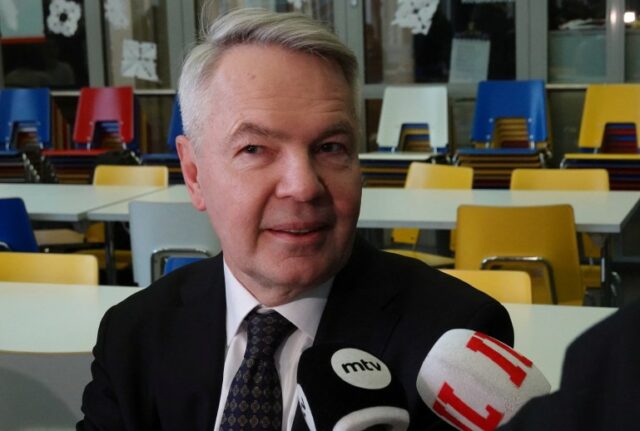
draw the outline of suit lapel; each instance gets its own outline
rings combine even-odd
[[[314,344],[337,342],[359,347],[381,358],[389,338],[400,317],[401,310],[395,298],[398,291],[397,285],[391,280],[384,280],[384,274],[376,272],[375,253],[379,253],[363,240],[357,238],[352,256],[347,265],[337,274],[318,328]]]
[[[181,286],[182,305],[169,310],[160,317],[159,328],[160,339],[157,380],[158,402],[158,413],[163,429],[213,430],[219,400],[223,374],[226,339],[225,324],[226,308],[222,260],[219,255],[204,267],[199,267],[190,278],[189,282]]]

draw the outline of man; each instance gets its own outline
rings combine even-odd
[[[277,388],[261,391],[277,395],[273,404],[254,401],[259,410],[277,411],[277,418],[265,419],[265,429],[290,429],[297,411],[294,396],[297,361],[302,351],[314,343],[342,342],[368,351],[384,360],[405,388],[413,427],[420,430],[441,422],[421,403],[415,386],[418,369],[433,343],[447,330],[458,326],[480,330],[512,344],[513,332],[506,309],[490,298],[418,261],[378,251],[355,236],[362,189],[358,161],[357,64],[353,54],[331,33],[305,16],[246,9],[233,12],[216,21],[186,59],[178,87],[186,135],[176,140],[184,176],[194,207],[207,213],[221,241],[223,254],[174,272],[108,311],[103,319],[94,351],[93,380],[87,387],[82,401],[85,418],[78,429],[181,430],[253,429],[238,425],[236,409],[245,401],[236,399],[243,391],[253,396],[254,389],[238,389],[238,378],[254,364],[242,356],[253,349],[253,320],[257,315],[284,316],[292,327],[270,357],[275,366]]]

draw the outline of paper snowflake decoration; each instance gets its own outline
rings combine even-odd
[[[76,32],[78,27],[78,22],[81,16],[81,12],[80,5],[72,1],[62,0],[53,0],[49,6],[49,14],[47,18],[47,26],[52,33],[59,34],[69,37],[73,36]]]
[[[126,11],[124,0],[106,0],[104,7],[105,15],[110,24],[114,27],[120,29],[124,29],[128,27],[130,22],[129,17]]]
[[[288,3],[294,6],[294,9],[298,10],[302,9],[303,5],[303,2],[304,4],[305,0],[287,0]]]
[[[0,0],[0,19],[2,19],[7,27],[11,30],[16,31],[18,28],[18,18],[19,12],[13,0]]]
[[[432,22],[432,18],[439,5],[439,0],[398,0],[398,7],[396,11],[394,19],[391,24],[396,25],[402,28],[410,28],[413,34],[421,34],[425,35],[429,32]]]
[[[147,42],[140,42],[126,38],[123,42],[123,56],[121,66],[121,74],[125,77],[133,77],[151,81],[159,81],[156,70],[157,47],[155,43]]]

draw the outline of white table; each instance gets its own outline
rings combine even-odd
[[[51,285],[45,284],[0,282],[0,383],[0,401],[3,393],[9,394],[10,409],[0,408],[0,425],[17,421],[29,421],[33,429],[72,429],[73,423],[81,417],[80,407],[82,391],[90,379],[91,351],[95,343],[99,322],[105,311],[111,306],[140,290],[139,288],[111,286]],[[551,382],[553,389],[558,387],[564,353],[568,344],[587,328],[612,313],[614,309],[603,308],[505,304],[514,325],[515,333],[515,348],[533,361]],[[3,414],[12,416],[7,419]]]
[[[151,202],[175,203],[180,202],[190,202],[190,198],[186,186],[182,185],[175,185],[164,189],[155,191],[133,199],[102,207],[89,212],[86,217],[90,220],[112,222],[125,222],[129,221],[129,201],[136,200]]]
[[[561,191],[521,191],[499,190],[426,190],[383,188],[364,188],[358,228],[370,228],[416,227],[423,229],[454,229],[456,224],[457,208],[461,205],[514,206],[526,206],[560,204],[570,204],[574,209],[576,228],[579,232],[600,233],[619,233],[627,220],[640,202],[640,192],[622,191],[599,192]]]
[[[570,204],[574,208],[576,227],[579,232],[597,233],[619,233],[624,225],[640,202],[640,192],[621,191],[601,192],[525,191],[493,190],[411,190],[395,188],[364,188],[358,228],[380,228],[413,227],[424,229],[444,229],[449,230],[455,228],[458,206],[465,204],[507,206],[523,206],[561,204]],[[189,202],[190,199],[185,185],[177,185],[132,199],[137,200],[159,202]],[[87,215],[88,220],[107,221],[128,221],[128,200],[91,211]]]
[[[63,184],[0,184],[0,198],[7,197],[21,197],[32,220],[63,222],[76,222],[86,220],[89,211],[132,199],[164,188],[148,186],[103,186]],[[116,272],[114,259],[113,232],[113,226],[109,223],[105,223],[105,254],[107,281],[112,284],[116,284]]]
[[[130,287],[67,285],[54,285],[30,283],[14,283],[0,282],[0,429],[72,430],[76,421],[83,417],[80,408],[83,389],[90,380],[91,349],[95,343],[99,322],[105,311],[139,289]]]
[[[105,206],[128,200],[158,190],[158,187],[136,186],[103,186],[60,184],[0,184],[0,198],[19,197],[23,199],[31,220],[73,222],[84,220],[90,211]]]
[[[638,206],[640,199],[640,192],[632,191],[610,191],[604,192],[582,191],[521,191],[499,190],[420,190],[371,188],[364,190],[358,226],[364,228],[416,227],[423,229],[454,229],[456,224],[457,208],[461,205],[513,206],[526,206],[560,204],[570,204],[573,208],[577,231],[589,233],[595,243],[601,247],[602,284],[605,304],[610,304],[613,292],[611,281],[609,234],[620,232]]]
[[[515,337],[514,346],[516,350],[532,360],[550,382],[553,390],[559,387],[563,362],[566,349],[570,343],[588,328],[613,313],[617,308],[603,307],[576,307],[570,306],[548,305],[502,304],[508,309],[514,327]]]

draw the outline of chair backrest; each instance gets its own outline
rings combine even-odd
[[[582,304],[584,293],[581,276],[573,208],[569,205],[531,206],[515,207],[498,207],[463,205],[458,208],[457,217],[457,237],[455,259],[455,269],[483,269],[483,259],[495,257],[535,257],[543,259],[552,269],[551,280],[557,291],[557,302],[561,304]],[[553,303],[551,287],[537,288],[534,282],[533,303]],[[516,262],[512,264],[504,264],[503,269],[530,268],[528,263]]]
[[[430,146],[435,150],[444,150],[449,142],[448,108],[447,87],[440,85],[413,85],[411,86],[387,86],[384,93],[380,118],[377,135],[377,140],[379,147],[388,148],[397,148],[399,142],[403,124],[428,124]]]
[[[584,169],[516,169],[512,171],[510,188],[513,190],[565,190],[588,191],[608,191],[610,188],[608,171],[605,169]],[[593,241],[588,234],[582,234],[580,238],[583,253],[585,257],[596,259],[600,257],[600,248]]]
[[[170,153],[177,153],[176,144],[176,137],[184,133],[182,121],[181,112],[179,101],[179,99],[176,95],[173,105],[171,120],[167,138],[167,147]]]
[[[409,167],[405,183],[405,188],[459,189],[471,189],[473,182],[473,169],[469,167],[465,167],[418,162],[412,162]],[[419,234],[419,229],[409,228],[397,228],[391,230],[391,235],[394,242],[404,244],[416,244]]]
[[[513,190],[565,190],[588,191],[609,191],[609,177],[607,169],[520,169],[512,170],[510,188]]]
[[[591,84],[587,87],[583,109],[578,144],[580,148],[593,149],[601,148],[607,124],[634,124],[636,131],[640,130],[640,84]]]
[[[524,271],[492,270],[473,270],[451,269],[442,269],[442,271],[464,281],[479,290],[487,294],[500,302],[532,304],[532,288],[531,279],[528,273]]]
[[[95,168],[93,180],[93,185],[124,185],[153,186],[166,187],[168,184],[169,172],[167,166],[147,166],[125,165],[99,165]]]
[[[471,140],[475,142],[491,142],[494,134],[494,128],[500,119],[522,118],[526,120],[528,127],[528,141],[533,142],[544,142],[549,140],[547,101],[544,80],[511,80],[507,81],[493,80],[479,82],[478,87],[472,129],[472,135]]]
[[[132,259],[134,280],[141,286],[147,286],[152,280],[152,268],[151,263],[154,255],[162,254],[166,257],[173,256],[191,256],[216,255],[221,249],[219,240],[211,226],[206,213],[197,211],[189,202],[172,203],[133,201],[129,205]]]
[[[37,138],[43,147],[49,147],[50,143],[51,125],[51,112],[50,91],[46,88],[19,88],[14,89],[1,89],[0,94],[0,149],[9,149],[15,136],[18,127],[25,126],[31,129],[37,134]]]
[[[44,283],[77,284],[97,285],[99,281],[99,275],[98,262],[95,256],[71,253],[62,254],[52,253],[26,253],[4,252],[0,254],[0,280],[7,281]]]
[[[39,252],[38,246],[26,207],[22,198],[0,198],[0,249],[7,249],[17,252]]]
[[[164,265],[163,272],[163,276],[183,266],[190,265],[188,264],[194,263],[203,259],[205,257],[197,256],[184,257],[180,256],[172,256],[167,257]]]
[[[135,101],[132,87],[126,86],[124,87],[83,87],[80,92],[76,113],[73,134],[73,141],[80,144],[91,145],[96,135],[96,124],[101,123],[114,123],[118,128],[111,132],[118,133],[123,143],[130,143],[134,141],[135,135]]]

